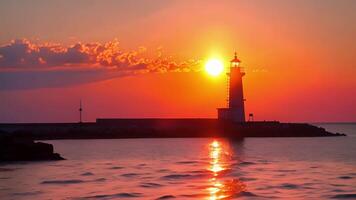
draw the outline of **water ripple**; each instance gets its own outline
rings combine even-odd
[[[259,197],[259,196],[251,192],[243,191],[235,195],[237,197]]]
[[[125,173],[127,174],[122,174],[121,176],[130,178],[131,177],[136,177],[140,175],[141,174],[133,173]]]
[[[192,177],[192,175],[186,174],[170,174],[172,175],[168,175],[161,177],[164,179],[183,179]]]
[[[44,193],[41,191],[33,191],[31,192],[24,192],[12,193],[12,195],[17,196],[30,196]]]
[[[335,195],[331,198],[338,199],[356,199],[356,194],[337,194],[339,195]]]
[[[180,162],[176,162],[176,164],[197,164],[200,162],[196,161],[178,161]]]
[[[287,189],[296,189],[300,188],[300,186],[295,184],[287,183],[285,183],[279,186],[282,188]]]
[[[10,171],[14,171],[17,169],[11,168],[0,168],[0,172],[6,172]]]
[[[101,199],[118,198],[131,198],[142,197],[142,193],[118,193],[114,194],[108,194],[98,195],[83,197],[85,199]]]
[[[105,178],[99,178],[97,179],[96,179],[92,182],[102,182],[108,180]]]
[[[206,194],[186,194],[184,195],[180,195],[181,197],[190,198],[202,198],[206,197]]]
[[[341,176],[337,178],[341,179],[352,179],[354,177],[348,176]]]
[[[251,162],[244,161],[246,162],[242,162],[238,163],[238,165],[243,166],[255,165],[257,163]]]
[[[113,170],[118,169],[123,169],[124,167],[119,166],[115,166],[110,168],[108,168]]]
[[[84,172],[86,173],[82,173],[81,176],[90,176],[95,175],[93,173],[89,172]]]
[[[151,188],[153,188],[162,187],[163,185],[156,183],[146,182],[148,183],[144,183],[140,184],[140,187]]]
[[[171,199],[176,198],[175,196],[171,195],[166,195],[162,196],[156,199],[157,200]]]
[[[76,179],[72,179],[70,180],[54,180],[42,181],[41,184],[77,184],[85,182],[82,180]]]

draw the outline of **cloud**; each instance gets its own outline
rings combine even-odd
[[[143,72],[154,72],[187,71],[196,70],[196,66],[200,62],[193,60],[178,62],[173,61],[172,57],[163,57],[161,48],[158,48],[155,53],[156,57],[150,57],[144,56],[147,50],[145,47],[141,47],[133,51],[125,51],[120,48],[119,42],[115,40],[105,43],[77,43],[68,47],[63,46],[59,44],[45,43],[42,44],[34,43],[26,39],[22,39],[20,40],[14,40],[7,44],[0,47],[0,68],[15,69],[23,68],[22,69],[54,67],[76,67],[80,66],[95,67],[106,67],[115,68],[118,70],[129,71],[146,70]]]
[[[0,46],[0,90],[13,89],[26,89],[46,87],[59,87],[103,80],[115,77],[127,76],[146,73],[186,72],[191,71],[200,71],[200,61],[191,59],[190,60],[177,62],[170,56],[163,56],[162,47],[150,52],[144,47],[140,47],[136,50],[126,51],[120,48],[119,42],[115,40],[104,43],[76,43],[67,47],[60,44],[48,43],[35,43],[26,39],[12,40],[9,44]]]

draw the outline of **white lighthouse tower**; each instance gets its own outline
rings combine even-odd
[[[242,67],[240,65],[241,61],[237,58],[236,51],[235,54],[234,59],[231,60],[230,70],[227,74],[228,78],[228,88],[229,86],[228,93],[229,91],[228,98],[228,108],[218,108],[218,119],[231,121],[236,122],[245,122],[244,98],[243,93],[243,85],[242,78],[245,74]]]

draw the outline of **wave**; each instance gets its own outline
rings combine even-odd
[[[0,172],[2,172],[13,171],[17,169],[5,168],[0,168]]]
[[[149,188],[156,188],[164,186],[163,185],[156,183],[146,182],[148,183],[144,183],[140,184],[140,187]]]
[[[199,199],[207,197],[206,196],[206,194],[189,194],[187,195],[180,195],[181,197],[188,198],[199,198]]]
[[[119,166],[115,166],[108,169],[114,169],[112,170],[119,169],[123,169],[124,167]]]
[[[337,194],[339,195],[335,195],[332,197],[330,198],[339,199],[356,199],[356,194]]]
[[[354,177],[348,176],[341,176],[337,178],[341,179],[352,179]]]
[[[126,177],[136,177],[140,175],[141,174],[133,173],[127,173],[125,174],[121,174],[121,176]]]
[[[61,180],[46,180],[41,182],[41,184],[55,184],[62,185],[73,184],[77,184],[89,182],[101,182],[106,181],[106,178],[96,178],[98,179],[84,181],[84,180],[77,179]]]
[[[300,186],[295,184],[285,183],[281,185],[278,187],[285,189],[296,189],[300,188]]]
[[[243,191],[235,195],[237,197],[259,197],[259,196],[253,193],[245,191]]]
[[[244,166],[254,165],[257,164],[253,162],[243,161],[245,162],[237,163],[237,165]]]
[[[167,169],[160,169],[155,172],[161,173],[172,172],[171,170]]]
[[[84,172],[86,173],[82,173],[81,176],[90,176],[95,175],[93,173],[89,172]]]
[[[188,179],[200,178],[208,176],[208,174],[204,173],[201,173],[197,174],[172,174],[164,176],[161,177],[161,179],[169,180],[173,180]]]
[[[115,194],[108,194],[98,195],[90,196],[82,197],[85,199],[95,199],[112,198],[131,198],[142,197],[142,193],[117,193]]]
[[[176,164],[197,164],[200,162],[196,161],[178,161],[180,162],[176,162]]]
[[[163,196],[162,196],[156,199],[157,200],[161,200],[170,199],[177,198],[175,196],[171,195],[165,195]]]
[[[168,175],[161,177],[164,179],[178,179],[191,178],[192,176],[193,175],[185,174],[170,174],[172,175]]]
[[[77,179],[73,179],[69,180],[56,180],[42,181],[41,184],[77,184],[85,182],[85,181]]]
[[[286,173],[291,172],[297,172],[297,170],[281,169],[277,169],[279,170],[273,170],[276,172],[282,172]]]
[[[241,177],[239,179],[244,182],[253,181],[258,180],[255,178]]]
[[[30,192],[24,192],[12,193],[12,195],[17,196],[29,196],[34,195],[41,194],[44,192],[40,191],[34,191]]]
[[[92,182],[102,182],[108,180],[105,178],[99,178],[97,179],[96,179]]]

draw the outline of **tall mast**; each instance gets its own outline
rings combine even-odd
[[[80,102],[79,115],[79,119],[80,117],[79,123],[82,123],[82,110],[83,112],[82,105],[82,101],[80,98]]]

